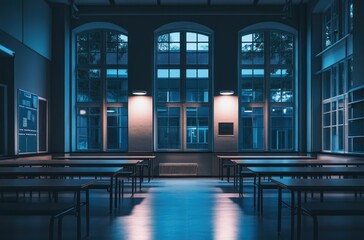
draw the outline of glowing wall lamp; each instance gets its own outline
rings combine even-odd
[[[220,93],[220,95],[227,96],[233,95],[234,93],[234,91],[232,90],[222,90],[218,93]]]
[[[134,95],[141,96],[145,96],[147,93],[147,91],[143,90],[136,90],[132,91],[133,96]]]

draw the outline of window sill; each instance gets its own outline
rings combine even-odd
[[[347,34],[343,37],[331,45],[320,52],[315,56],[318,57],[322,55],[326,52],[338,45],[342,42],[346,40],[349,36],[352,36],[352,33],[349,33]]]

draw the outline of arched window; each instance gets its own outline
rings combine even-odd
[[[271,29],[265,29],[261,28],[257,30],[241,32],[239,36],[240,42],[239,66],[240,71],[239,76],[239,142],[240,150],[245,151],[291,151],[295,150],[295,138],[296,122],[295,118],[296,110],[296,92],[295,88],[296,84],[295,63],[295,34],[286,31]]]
[[[211,103],[212,82],[211,61],[211,31],[204,27],[196,24],[186,23],[179,23],[165,26],[159,29],[155,33],[155,93],[155,117],[156,129],[155,127],[156,150],[195,151],[206,151],[211,149],[211,118],[212,114]]]
[[[123,29],[110,24],[105,26],[90,28],[85,27],[75,30],[75,44],[74,48],[75,66],[73,81],[74,116],[73,133],[75,144],[73,145],[76,151],[127,151],[128,113],[127,105],[128,101],[128,37]]]

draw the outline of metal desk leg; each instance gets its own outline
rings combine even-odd
[[[90,219],[89,204],[89,189],[86,189],[86,233],[88,237],[90,234]]]
[[[80,240],[81,240],[81,206],[80,195],[80,191],[79,191],[76,193],[77,197],[76,195],[77,201],[76,199],[77,203],[76,203],[77,205],[78,212],[77,219],[77,239]]]
[[[291,217],[290,215],[291,221],[291,239],[294,239],[294,231],[295,225],[294,221],[295,223],[294,217],[295,219],[295,198],[294,191],[291,191],[291,213],[290,211]]]
[[[300,240],[301,238],[301,191],[298,191],[297,194],[297,210],[296,208],[297,214],[297,240]]]
[[[282,210],[282,188],[280,187],[278,187],[278,221],[277,219],[278,226],[277,224],[278,235],[280,235],[281,231],[281,226]]]

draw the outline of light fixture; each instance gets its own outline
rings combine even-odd
[[[135,90],[131,92],[133,93],[131,94],[139,96],[143,96],[147,94],[147,91],[143,90]]]
[[[233,95],[234,93],[234,91],[232,90],[222,90],[218,93],[220,93],[220,95],[227,96]]]
[[[87,111],[84,109],[80,109],[79,112],[80,115],[86,115]]]
[[[253,108],[251,107],[245,107],[244,110],[245,113],[252,113],[253,112]]]

